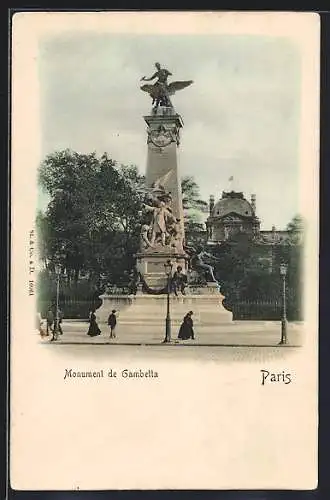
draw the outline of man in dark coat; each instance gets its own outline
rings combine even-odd
[[[112,310],[112,311],[108,318],[108,324],[110,328],[110,338],[115,338],[116,336],[115,330],[117,322],[116,314],[116,310]]]

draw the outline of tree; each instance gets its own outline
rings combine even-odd
[[[198,185],[192,176],[186,176],[181,179],[181,183],[182,197],[183,208],[186,214],[187,221],[196,222],[198,223],[200,221],[201,215],[207,209],[208,205],[205,201],[200,198],[200,190]]]
[[[50,255],[49,254],[49,247],[48,245],[50,228],[49,225],[49,219],[39,210],[36,217],[37,242],[37,248],[39,260],[43,263],[43,265],[46,270],[48,269],[49,259]]]
[[[287,225],[286,229],[291,233],[296,232],[303,232],[304,228],[304,220],[302,216],[298,214],[297,213]]]
[[[201,199],[199,187],[192,176],[186,176],[181,179],[182,201],[183,205],[186,240],[193,246],[198,246],[206,244],[206,238],[205,227],[203,219],[203,214],[207,209],[208,203]]]
[[[47,266],[51,271],[57,254],[61,248],[63,254],[61,264],[68,282],[77,283],[81,274],[87,274],[91,282],[100,284],[101,278],[116,277],[132,265],[133,255],[137,248],[139,228],[138,214],[140,200],[137,187],[142,185],[143,179],[135,166],[118,165],[105,153],[99,159],[95,153],[84,155],[68,150],[53,153],[46,157],[39,170],[39,183],[48,193],[51,199],[44,216],[39,216],[37,223],[42,237],[43,255],[47,256],[48,262]]]
[[[217,277],[222,284],[222,289],[228,301],[251,299],[252,300],[263,295],[268,292],[270,287],[269,270],[269,265],[263,254],[265,250],[259,248],[253,243],[253,239],[247,234],[238,234],[230,240],[213,248],[213,255],[219,260],[215,266],[215,272]],[[275,285],[273,284],[273,290]]]
[[[226,304],[231,306],[241,301],[247,301],[251,306],[251,301],[257,303],[261,300],[262,305],[260,310],[251,311],[257,318],[259,314],[266,318],[269,313],[269,319],[277,318],[280,313],[282,288],[282,281],[279,270],[281,263],[287,263],[287,311],[289,320],[297,320],[302,318],[302,292],[303,288],[302,261],[301,257],[303,248],[301,240],[289,238],[285,243],[272,246],[259,245],[254,242],[252,237],[246,234],[237,234],[227,241],[210,249],[218,261],[215,265],[215,273],[217,278],[221,283],[223,292],[226,297]],[[287,230],[294,235],[301,233],[301,218],[297,216],[287,225]],[[262,309],[268,301],[270,308],[268,312]]]

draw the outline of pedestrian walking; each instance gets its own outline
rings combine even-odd
[[[100,335],[101,333],[101,331],[96,321],[95,309],[94,308],[91,312],[90,319],[89,328],[87,334],[87,335],[91,336],[91,337]]]
[[[116,336],[116,326],[117,322],[116,313],[117,312],[116,310],[112,310],[112,311],[108,318],[108,324],[110,328],[110,338],[115,338]]]
[[[195,338],[193,327],[193,321],[192,319],[193,311],[189,311],[184,317],[183,320],[182,324],[181,324],[178,336],[178,339],[183,340],[187,340],[191,338],[193,341]]]

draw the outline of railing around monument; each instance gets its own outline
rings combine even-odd
[[[261,299],[245,300],[239,300],[232,303],[228,301],[224,300],[223,305],[229,310],[233,312],[233,320],[254,320],[277,321],[281,318],[282,312],[282,303],[281,299],[273,298],[268,299],[266,298],[259,298]],[[296,301],[288,300],[287,305],[287,317],[289,321],[302,321],[303,319],[302,309]]]
[[[281,319],[282,306],[280,298],[262,298],[250,300],[237,300],[232,302],[229,300],[225,299],[223,304],[229,310],[233,312],[233,320],[272,320],[276,321]],[[89,296],[84,297],[80,296],[73,296],[67,297],[60,297],[60,306],[64,314],[64,318],[73,319],[88,320],[90,310],[94,307],[97,309],[101,304],[103,300]],[[287,307],[288,320],[295,321],[303,320],[302,314],[300,309],[295,301],[288,300]],[[112,286],[107,288],[106,293],[110,295],[129,295],[131,291],[128,286]],[[40,300],[39,304],[41,316],[45,317],[48,309],[53,301]],[[199,291],[197,286],[190,285],[188,294],[197,295]]]
[[[224,302],[225,307],[233,312],[233,320],[278,320],[281,316],[281,301],[276,299],[271,299],[267,300],[263,299],[258,299],[256,300],[244,300],[236,301],[231,304],[226,303],[226,299]]]
[[[64,318],[86,320],[88,320],[90,311],[95,308],[96,309],[100,307],[102,303],[102,299],[98,298],[102,294],[101,290],[99,293],[84,295],[78,294],[80,295],[71,294],[73,295],[68,295],[60,293],[59,302],[60,307],[63,312]],[[39,298],[38,303],[38,310],[43,318],[45,318],[48,310],[56,300],[55,295],[48,300]],[[112,295],[128,295],[131,291],[128,286],[118,286],[114,285],[114,286],[107,287],[105,293]]]
[[[60,296],[59,306],[63,313],[64,318],[69,319],[88,320],[90,312],[93,308],[97,309],[102,303],[101,299],[86,297],[77,297],[73,296],[67,297]],[[50,300],[38,300],[38,308],[42,318],[46,317],[49,307],[51,307],[54,302],[54,299]]]

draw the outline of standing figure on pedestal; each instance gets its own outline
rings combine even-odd
[[[185,295],[185,290],[187,282],[187,277],[182,271],[182,267],[178,266],[176,271],[174,273],[172,280],[172,289],[175,295],[178,296],[178,290],[180,291],[182,295]]]
[[[140,236],[140,246],[141,250],[144,250],[148,248],[148,247],[152,247],[151,243],[149,240],[148,235],[150,228],[147,224],[143,224],[141,227]]]
[[[166,236],[168,236],[167,227],[167,222],[175,221],[174,217],[168,208],[166,208],[166,204],[162,201],[157,201],[157,206],[150,206],[143,203],[143,207],[148,211],[153,212],[153,215],[151,225],[151,231],[150,246],[154,246],[156,242],[156,238],[160,237],[162,247],[166,245]]]
[[[192,80],[186,81],[181,81],[173,82],[169,84],[167,82],[168,76],[172,76],[172,73],[166,69],[161,67],[161,65],[157,62],[155,65],[157,70],[152,76],[148,78],[144,76],[141,79],[141,81],[151,81],[157,78],[157,80],[154,84],[150,85],[142,85],[140,88],[151,96],[152,100],[152,105],[156,104],[155,105],[154,110],[158,110],[157,109],[159,105],[167,107],[173,107],[170,99],[170,95],[174,95],[176,91],[183,89],[192,84],[193,82]]]
[[[181,222],[181,219],[176,218],[175,223],[171,225],[169,229],[171,240],[170,245],[175,249],[177,253],[183,253],[183,243],[184,237],[183,230]]]

